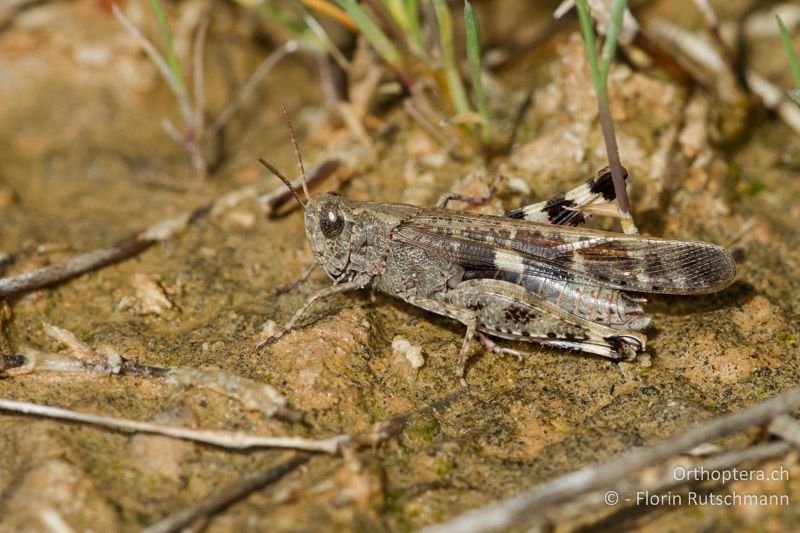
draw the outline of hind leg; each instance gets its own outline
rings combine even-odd
[[[474,310],[477,317],[479,330],[485,334],[507,339],[529,341],[545,345],[597,354],[615,360],[631,359],[646,346],[646,336],[636,331],[613,328],[584,319],[568,312],[534,293],[529,292],[517,285],[504,281],[487,279],[466,280],[444,295],[447,301],[459,307]]]
[[[576,226],[584,222],[592,215],[620,218],[619,213],[614,201],[616,197],[609,167],[604,167],[585,183],[565,193],[555,195],[547,201],[531,204],[506,213],[508,217],[528,220],[534,222],[547,223],[559,225]],[[623,177],[627,178],[628,174],[626,170]]]

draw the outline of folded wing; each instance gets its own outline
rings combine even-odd
[[[428,252],[448,259],[466,270],[497,271],[511,272],[523,276],[532,275],[631,291],[671,294],[697,294],[717,291],[731,283],[735,276],[735,264],[725,248],[704,242],[667,240],[537,223],[507,218],[464,214],[448,210],[428,210],[398,225],[392,235],[393,240],[422,248]]]

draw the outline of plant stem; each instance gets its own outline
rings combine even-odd
[[[630,206],[624,182],[624,171],[620,161],[613,123],[608,104],[608,100],[599,100],[599,120],[607,151],[608,158],[620,211],[624,214],[630,214]],[[617,184],[617,175],[622,183],[622,194],[620,194]]]
[[[423,42],[419,11],[417,5],[417,0],[405,0],[405,6],[407,13],[407,17],[409,24],[409,41],[413,43],[412,48],[423,58],[428,58]]]
[[[162,6],[160,0],[150,0],[150,6],[159,25],[166,52],[166,56],[171,70],[183,92],[186,92],[186,84],[181,67],[174,50],[172,34],[165,14]]]
[[[700,424],[680,434],[660,441],[651,446],[638,448],[609,459],[598,465],[593,465],[550,480],[521,493],[469,511],[446,522],[424,529],[423,533],[458,533],[503,530],[522,524],[542,515],[555,506],[595,490],[604,489],[644,468],[661,463],[677,454],[684,453],[701,444],[710,442],[754,426],[768,424],[775,417],[793,412],[800,407],[800,387],[796,387],[767,400],[737,412],[730,413]]]
[[[218,492],[214,492],[193,506],[187,507],[173,514],[142,530],[143,533],[171,533],[175,532],[197,530],[191,527],[195,522],[208,519],[236,502],[249,495],[279,481],[288,474],[309,461],[312,456],[307,453],[298,453],[293,455],[287,460],[257,474],[234,483]]]
[[[470,110],[464,87],[462,83],[456,59],[451,13],[448,4],[443,0],[433,0],[434,8],[439,28],[440,44],[445,81],[452,105],[456,114],[467,114]]]
[[[626,0],[614,0],[612,6],[612,14],[602,52],[602,64],[598,60],[597,49],[595,35],[587,0],[576,0],[580,24],[584,40],[591,71],[593,85],[598,102],[599,119],[606,147],[607,156],[611,172],[623,229],[625,233],[639,233],[631,214],[630,205],[625,184],[624,173],[620,160],[614,131],[613,122],[609,108],[607,81],[610,66],[615,54],[617,37],[622,23],[622,19],[626,5]]]
[[[481,75],[480,32],[478,20],[469,1],[465,0],[464,9],[465,28],[466,34],[468,63],[472,80],[473,90],[477,109],[482,121],[481,128],[481,140],[486,144],[490,143],[492,138],[487,102],[482,82]]]
[[[397,48],[376,23],[355,0],[336,0],[337,3],[355,23],[368,42],[389,65],[399,68],[402,63],[402,57]]]
[[[605,83],[600,83],[601,77],[597,52],[593,23],[591,18],[586,0],[577,0],[576,4],[582,35],[584,40],[592,76],[593,83],[598,99],[601,99],[601,95],[605,96]]]
[[[608,73],[615,54],[618,36],[621,28],[626,5],[626,0],[613,0],[611,18],[602,50],[601,59],[600,75],[604,87],[607,91],[607,83]]]

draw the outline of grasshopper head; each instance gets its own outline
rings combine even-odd
[[[327,193],[315,197],[308,202],[305,213],[305,230],[313,252],[317,260],[332,278],[336,278],[342,275],[347,269],[350,259],[353,219],[352,212],[346,199],[335,193]]]

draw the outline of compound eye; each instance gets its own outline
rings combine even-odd
[[[324,236],[329,239],[332,239],[338,236],[342,231],[344,227],[344,219],[340,212],[335,207],[328,204],[324,204],[321,209],[320,214],[320,228]]]

